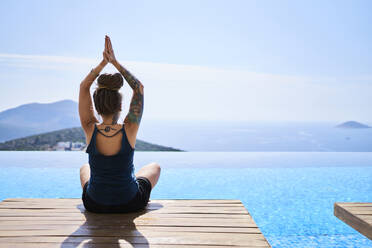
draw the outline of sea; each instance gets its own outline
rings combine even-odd
[[[161,175],[158,183],[151,193],[151,199],[240,199],[272,247],[322,247],[372,247],[372,242],[333,215],[334,202],[372,202],[372,168],[371,129],[355,130],[336,129],[333,125],[328,126],[322,123],[317,126],[284,125],[274,128],[271,124],[266,126],[244,126],[227,127],[219,123],[212,127],[206,125],[197,127],[185,124],[181,127],[182,131],[170,123],[168,127],[153,126],[144,128],[141,132],[142,139],[154,143],[183,149],[188,152],[135,152],[134,162],[136,171],[150,162],[158,162],[162,168]],[[79,167],[88,162],[87,154],[82,151],[0,151],[0,200],[19,197],[34,198],[80,198],[82,192],[79,179]]]
[[[272,121],[268,122],[256,121],[165,121],[148,121],[144,120],[141,124],[138,134],[138,138],[152,143],[174,147],[189,151],[258,151],[263,152],[280,151],[299,152],[297,151],[360,152],[372,152],[372,128],[336,128],[342,122],[294,122]]]

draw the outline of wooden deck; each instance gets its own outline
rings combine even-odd
[[[372,240],[372,203],[359,203],[356,202],[352,203],[334,203],[334,215],[344,222],[352,227],[368,238]]]
[[[82,203],[81,199],[33,199],[13,198],[0,202],[0,247],[33,247],[37,248],[52,247],[160,247],[168,248],[177,247],[215,248],[228,247],[271,247],[266,240],[240,200],[151,200],[145,210],[137,213],[115,214],[98,214],[87,212]]]

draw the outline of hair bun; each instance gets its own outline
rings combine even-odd
[[[100,86],[102,87],[110,89],[120,89],[123,85],[123,78],[121,74],[119,73],[110,74],[108,73],[103,73],[105,74],[101,74],[98,78],[97,81],[99,88]]]

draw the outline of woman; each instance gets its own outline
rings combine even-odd
[[[133,157],[135,148],[136,138],[143,111],[144,91],[142,83],[127,70],[116,60],[110,39],[106,35],[103,58],[99,65],[90,72],[80,84],[79,101],[79,114],[82,127],[85,133],[87,147],[86,151],[89,155],[89,164],[83,165],[80,169],[80,175],[81,185],[83,189],[82,198],[86,210],[99,213],[116,213],[137,211],[145,208],[149,200],[151,191],[156,184],[160,175],[160,166],[156,163],[152,163],[143,167],[134,175]],[[118,91],[123,85],[123,76],[133,90],[133,94],[130,105],[129,111],[122,125],[117,123],[121,109],[122,94]],[[97,87],[93,94],[94,105],[97,112],[102,118],[102,124],[97,120],[94,115],[90,91],[90,87],[101,71],[109,63],[113,64],[120,73],[110,74],[101,74],[97,80]]]

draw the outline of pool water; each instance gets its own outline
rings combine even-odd
[[[136,152],[135,157],[135,166],[137,171],[144,164],[154,161],[160,162],[162,169],[161,176],[157,186],[152,190],[151,199],[240,199],[248,210],[263,233],[273,247],[372,247],[372,242],[342,222],[333,215],[333,203],[339,201],[372,202],[372,153],[313,153],[227,152],[189,152],[185,153],[169,152]],[[87,156],[82,152],[0,152],[0,200],[17,197],[37,198],[79,198],[82,192],[79,179],[79,167],[87,161]]]

